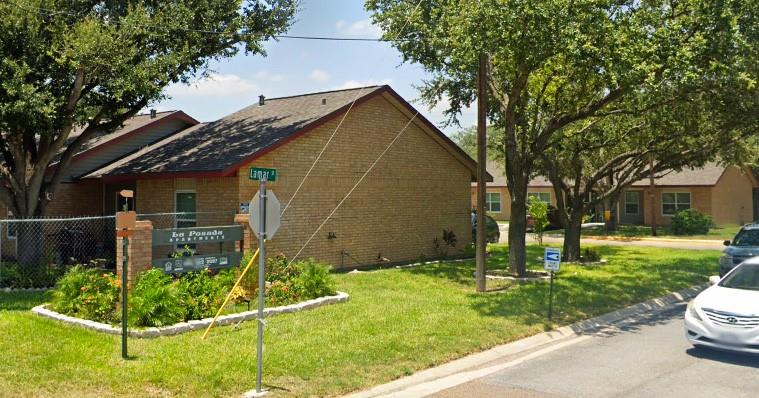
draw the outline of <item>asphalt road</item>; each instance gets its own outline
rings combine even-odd
[[[693,348],[684,338],[682,325],[684,306],[590,335],[576,344],[570,345],[486,376],[432,395],[438,398],[471,397],[494,398],[599,397],[681,397],[735,398],[759,396],[759,358],[732,353]]]

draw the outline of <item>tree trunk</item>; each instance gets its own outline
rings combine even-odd
[[[563,246],[563,261],[572,262],[576,262],[580,260],[581,227],[584,213],[584,209],[571,209],[570,211],[568,223],[565,227],[564,241]]]
[[[511,198],[510,208],[511,214],[509,225],[509,234],[508,238],[509,248],[509,267],[512,273],[522,276],[526,276],[526,243],[525,239],[526,233],[526,225],[527,209],[526,202],[527,180],[525,179],[510,188]]]

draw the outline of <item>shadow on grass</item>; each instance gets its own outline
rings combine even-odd
[[[0,292],[0,311],[18,311],[29,310],[34,307],[43,303],[46,301],[47,293],[45,292]]]

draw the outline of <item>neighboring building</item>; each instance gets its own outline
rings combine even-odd
[[[510,207],[511,197],[508,190],[507,181],[504,171],[504,165],[490,160],[487,165],[487,171],[492,177],[492,181],[487,182],[486,201],[486,212],[497,221],[506,221],[510,220]],[[551,204],[555,206],[556,202],[556,198],[552,186],[548,180],[539,175],[528,182],[528,196],[535,196],[547,203]],[[472,209],[476,209],[476,183],[471,183],[471,205]]]
[[[673,215],[679,210],[694,208],[711,216],[716,224],[742,224],[759,219],[759,183],[751,170],[732,166],[726,167],[711,163],[702,168],[683,170],[679,172],[672,172],[656,180],[653,192],[653,204],[655,211],[657,225],[669,224]],[[651,225],[651,198],[648,179],[635,183],[622,194],[618,204],[617,215],[620,224]],[[488,170],[495,180],[487,185],[487,204],[489,214],[498,220],[508,220],[510,199],[502,164],[488,163]],[[540,176],[530,181],[528,195],[537,195],[555,205],[556,200],[551,183]],[[472,206],[476,204],[475,197],[476,185],[472,184]]]
[[[468,190],[476,172],[475,162],[387,85],[270,99],[243,109],[215,122],[199,124],[166,134],[147,145],[123,147],[134,140],[122,139],[119,145],[107,145],[124,150],[103,161],[100,167],[85,166],[84,161],[95,157],[84,152],[81,160],[72,164],[71,183],[55,200],[56,213],[85,214],[112,214],[116,206],[116,192],[127,187],[135,192],[134,206],[137,213],[197,212],[197,217],[161,218],[153,222],[156,228],[199,225],[221,225],[233,223],[233,214],[246,210],[246,205],[257,191],[258,183],[247,178],[250,166],[277,167],[279,180],[267,184],[285,206],[299,190],[283,217],[282,226],[268,248],[270,253],[282,252],[294,256],[375,161],[374,168],[323,226],[300,255],[347,267],[385,262],[406,262],[424,256],[435,256],[433,241],[445,230],[454,230],[458,243],[450,254],[460,252],[471,240]],[[304,178],[320,152],[321,157],[303,184]],[[143,128],[143,134],[156,134],[156,129]],[[109,153],[103,147],[98,153]]]

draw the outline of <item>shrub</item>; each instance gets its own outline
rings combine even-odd
[[[529,198],[527,211],[533,222],[533,230],[535,238],[539,245],[542,245],[543,234],[549,224],[548,217],[548,204],[534,196]]]
[[[293,282],[278,281],[270,283],[266,290],[266,295],[265,299],[268,304],[275,306],[284,305],[295,302],[300,301],[297,287]]]
[[[290,262],[283,253],[279,253],[272,257],[267,258],[266,265],[266,281],[269,282],[281,281],[285,282],[294,280],[299,275],[298,262]]]
[[[581,250],[581,254],[580,259],[583,263],[597,262],[601,260],[601,256],[600,252],[597,248],[587,247]]]
[[[234,284],[234,274],[230,272],[223,272],[213,278],[210,271],[206,269],[185,274],[178,280],[177,287],[181,305],[185,308],[185,320],[201,319],[213,316],[223,302],[227,294]]]
[[[329,272],[329,266],[316,262],[312,259],[300,262],[299,267],[300,274],[296,281],[300,295],[302,299],[310,299],[335,294],[335,284],[333,279]]]
[[[171,278],[158,269],[153,269],[141,275],[131,292],[129,300],[129,311],[130,323],[137,326],[162,326],[174,324],[185,319],[185,311],[181,302],[178,290]]]
[[[113,274],[99,272],[95,269],[87,269],[80,265],[75,265],[58,282],[55,289],[51,294],[52,310],[81,318],[105,322],[114,322],[119,319],[116,310],[120,289],[117,280]]]
[[[686,235],[707,234],[712,225],[712,218],[708,215],[702,213],[695,209],[688,209],[677,212],[673,217],[671,223],[671,229],[674,235]]]

